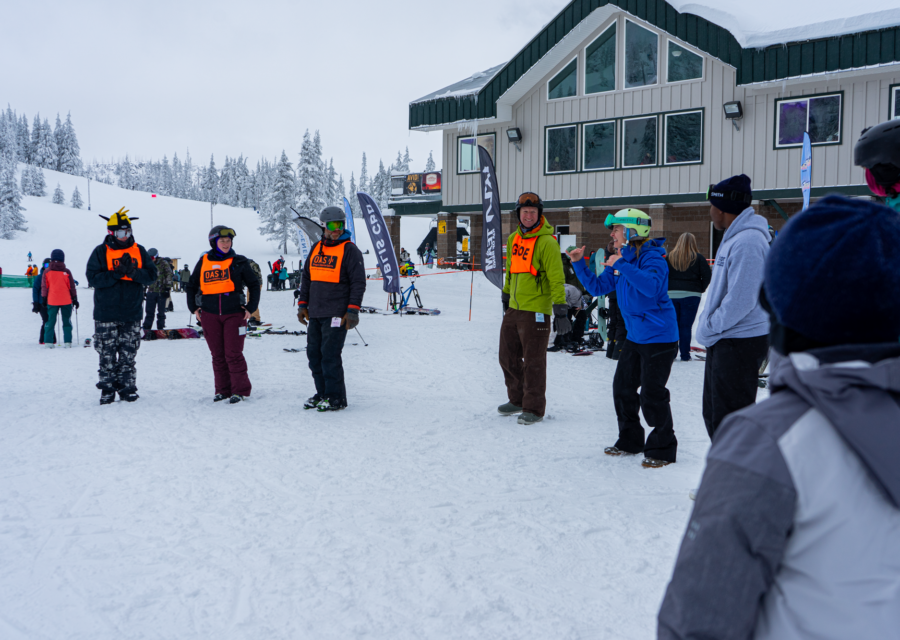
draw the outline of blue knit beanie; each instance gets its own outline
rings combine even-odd
[[[51,258],[50,256],[51,261],[65,262],[65,256],[64,252],[60,249],[56,249],[51,252]]]
[[[888,207],[865,200],[829,195],[790,219],[772,245],[765,267],[764,290],[773,314],[773,326],[777,323],[817,343],[828,345],[859,343],[896,342],[900,336],[900,229],[900,215]]]
[[[751,179],[745,174],[731,177],[715,185],[710,192],[715,193],[725,193],[730,192],[738,194],[745,194],[749,196],[748,201],[743,201],[726,198],[716,197],[711,195],[709,199],[710,203],[723,212],[735,215],[739,215],[750,206],[750,201],[752,198]]]

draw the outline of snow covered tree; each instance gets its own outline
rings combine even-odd
[[[128,156],[126,153],[125,160],[121,164],[117,165],[118,181],[118,187],[125,189],[133,189],[134,187],[132,180],[133,175],[132,166]]]
[[[22,195],[29,196],[34,195],[33,193],[32,174],[31,167],[26,165],[23,169],[21,173],[20,186]]]
[[[60,155],[65,146],[65,133],[59,114],[57,114],[56,120],[52,135],[56,146],[56,155],[57,161],[55,166],[50,168],[59,171],[61,171],[59,167]]]
[[[425,172],[430,172],[434,171],[436,166],[434,161],[432,152],[430,150],[428,160],[426,161]]]
[[[352,212],[354,217],[358,218],[362,216],[359,205],[357,194],[358,191],[353,172],[351,172],[351,177],[349,185],[348,201],[350,202]]]
[[[343,207],[343,200],[346,196],[345,186],[342,174],[340,174],[338,179],[336,183],[335,192],[335,198],[338,206]]]
[[[71,204],[72,208],[82,209],[84,204],[81,195],[76,185],[72,195]]]
[[[80,175],[82,167],[82,162],[80,156],[80,148],[71,118],[71,113],[68,113],[65,124],[61,125],[59,132],[56,136],[58,151],[58,171],[72,175]],[[59,115],[56,120],[59,127]]]
[[[368,177],[367,166],[367,160],[365,152],[363,152],[362,159],[362,163],[360,176],[358,184],[358,191],[368,193],[370,188]]]
[[[398,173],[402,172],[404,173],[408,173],[408,170],[403,168],[403,160],[401,152],[398,150],[397,157],[393,165],[388,168],[391,173],[397,172]]]
[[[316,218],[324,207],[320,205],[323,199],[321,195],[321,183],[320,172],[315,154],[315,145],[307,129],[301,145],[300,158],[297,169],[297,211],[305,217]]]
[[[325,206],[342,206],[342,203],[337,191],[336,172],[333,165],[333,159],[330,159],[328,167],[326,171],[325,184],[326,189]]]
[[[277,242],[281,249],[282,253],[287,253],[287,245],[289,238],[296,246],[298,242],[291,207],[294,203],[296,187],[293,169],[284,150],[280,160],[275,169],[275,179],[267,196],[266,201],[260,212],[260,216],[263,224],[258,230],[266,237]]]
[[[40,166],[37,160],[37,155],[40,142],[42,127],[39,113],[34,117],[29,148],[29,164]]]
[[[0,161],[0,239],[14,239],[16,231],[27,231],[26,221],[22,213],[26,210],[21,205],[21,196],[15,178],[15,165],[4,161]]]
[[[205,173],[204,180],[201,186],[203,196],[203,200],[214,204],[218,203],[218,187],[219,177],[216,169],[213,155],[211,154],[210,164]]]
[[[32,188],[28,195],[39,197],[46,197],[46,183],[42,169],[37,166],[25,167],[26,172],[30,170],[31,176],[30,180]]]
[[[19,161],[25,163],[31,164],[31,142],[28,127],[28,122],[27,117],[23,114],[18,122],[17,131],[17,139],[19,150]]]
[[[410,158],[408,146],[407,146],[404,153],[403,158],[403,173],[410,173],[411,158]]]
[[[53,196],[52,200],[53,204],[61,205],[65,205],[65,198],[64,193],[59,183],[58,183]]]
[[[58,164],[57,145],[48,121],[45,119],[43,124],[39,124],[38,128],[40,131],[33,164],[42,168],[56,170]]]

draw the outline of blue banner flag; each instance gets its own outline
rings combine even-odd
[[[503,289],[502,233],[499,194],[494,166],[489,153],[485,148],[479,145],[478,150],[481,169],[481,178],[483,209],[483,233],[481,241],[481,259],[482,269],[486,278],[493,284],[499,288]],[[471,246],[470,251],[475,249]]]
[[[801,158],[800,175],[803,200],[803,210],[808,209],[810,202],[811,176],[811,141],[808,133],[804,132]]]
[[[353,215],[351,206],[349,202],[345,196],[343,199],[346,221],[346,228],[351,235],[351,241],[356,244],[355,228]]]
[[[388,229],[385,223],[383,216],[374,200],[368,194],[358,191],[357,195],[374,250],[378,260],[378,265],[383,275],[383,290],[388,293],[400,293],[399,267]]]

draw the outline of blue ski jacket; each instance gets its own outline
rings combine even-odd
[[[598,276],[588,269],[585,262],[580,260],[573,264],[578,278],[588,292],[596,296],[607,295],[614,291],[628,332],[627,339],[638,344],[665,343],[677,342],[679,338],[676,314],[672,303],[668,296],[668,267],[662,246],[666,239],[658,238],[643,243],[639,257],[632,246],[623,247],[620,258],[612,269],[607,268]],[[618,271],[620,277],[614,277],[614,271]]]

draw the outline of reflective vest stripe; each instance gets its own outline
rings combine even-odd
[[[345,249],[344,243],[330,247],[320,241],[315,244],[311,252],[309,263],[310,280],[314,282],[320,282],[339,283],[341,267]]]
[[[534,276],[538,276],[538,272],[532,264],[536,245],[539,236],[534,236],[530,238],[524,238],[516,232],[512,245],[512,252],[510,258],[510,271],[512,274],[525,273],[529,273]]]
[[[225,293],[230,293],[235,291],[235,285],[231,278],[231,266],[234,258],[218,261],[214,261],[210,260],[208,254],[204,254],[202,261],[200,277],[200,290],[203,295],[213,295]]]
[[[118,264],[122,256],[127,253],[131,256],[133,262],[138,269],[142,268],[142,263],[140,250],[137,243],[128,248],[121,250],[110,249],[107,245],[106,252],[108,270],[113,271]],[[131,281],[131,277],[123,276],[121,280]]]

